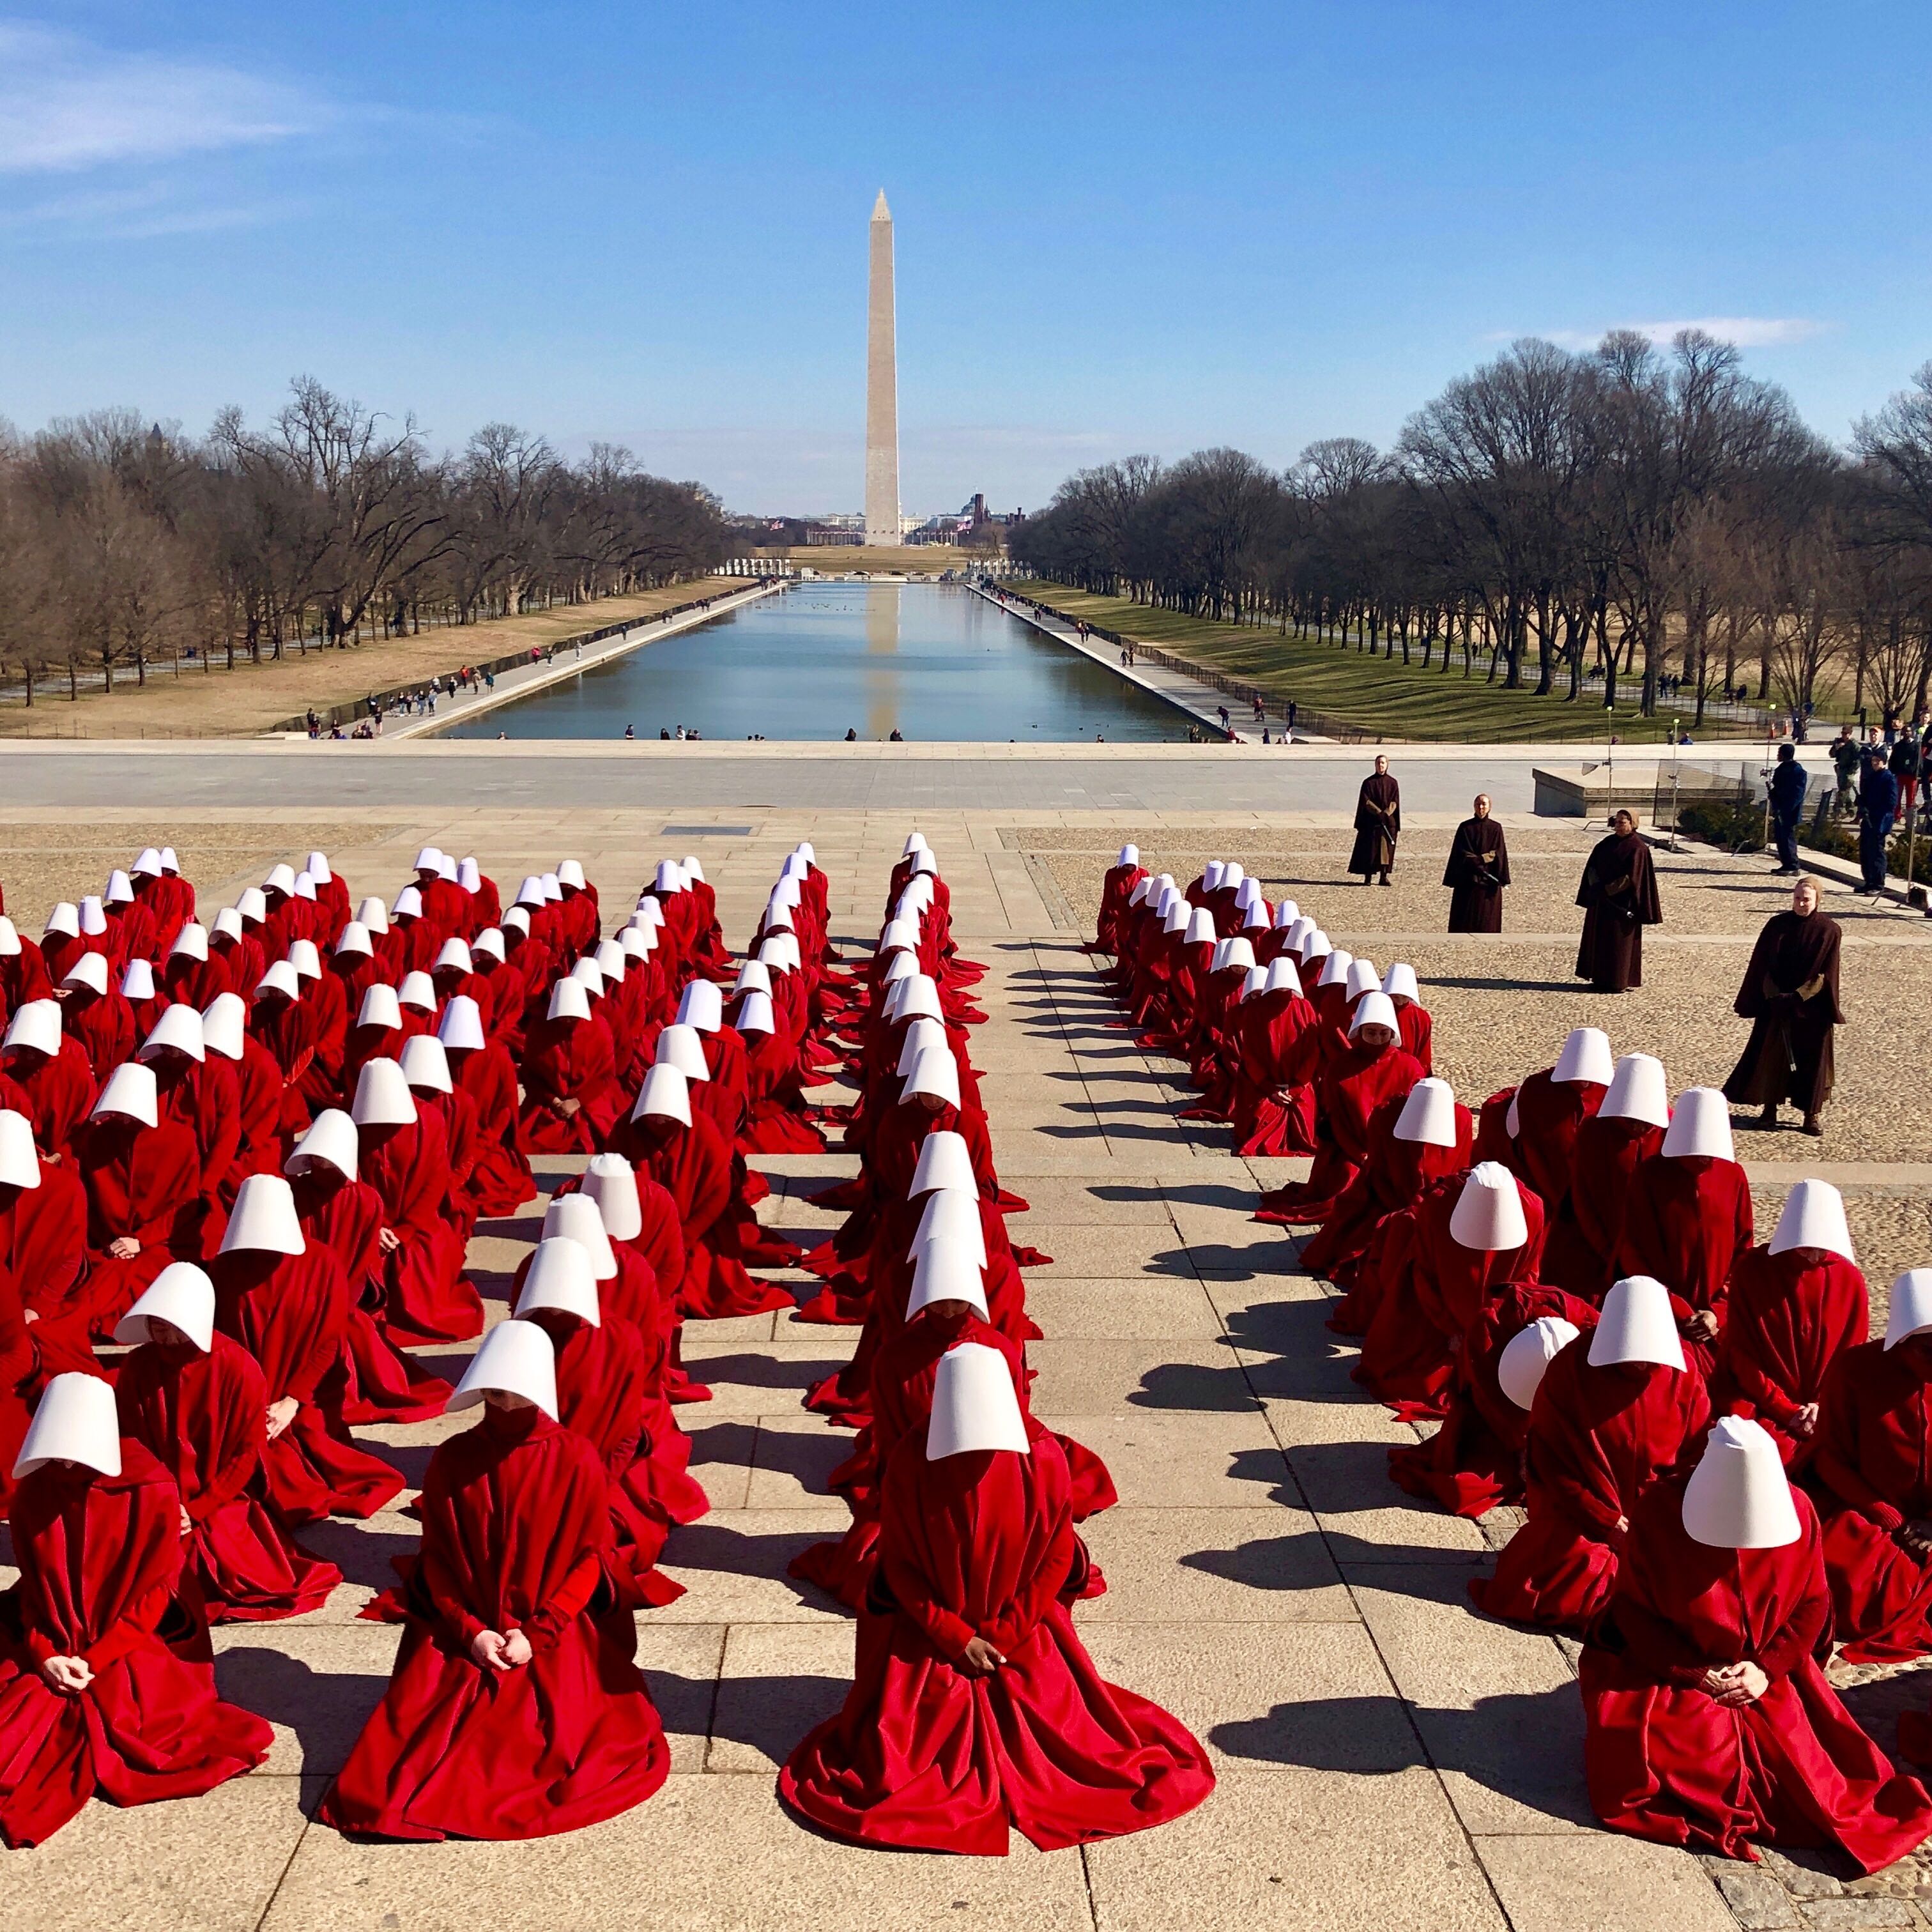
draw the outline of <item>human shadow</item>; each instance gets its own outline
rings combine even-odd
[[[395,1585],[398,1580],[392,1559],[400,1556],[413,1556],[421,1546],[418,1534],[371,1528],[367,1522],[331,1519],[304,1526],[296,1535],[297,1544],[312,1555],[335,1564],[346,1583],[380,1592]]]
[[[296,1656],[267,1646],[241,1644],[223,1649],[214,1660],[216,1689],[221,1697],[293,1732],[301,1755],[302,1774],[332,1775],[339,1771],[389,1681],[388,1673],[320,1671]]]
[[[782,1585],[800,1604],[842,1610],[829,1594],[788,1576],[788,1566],[805,1549],[838,1534],[821,1525],[752,1534],[732,1527],[727,1520],[716,1519],[671,1528],[662,1560],[676,1568],[702,1570],[717,1574],[754,1579]]]
[[[728,1354],[698,1356],[687,1359],[686,1366],[697,1379],[706,1382],[719,1380],[765,1389],[795,1391],[800,1394],[845,1366],[845,1357],[804,1359],[778,1358],[754,1352]]]

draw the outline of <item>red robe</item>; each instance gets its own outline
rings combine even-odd
[[[1680,1328],[1699,1311],[1710,1310],[1719,1321],[1719,1340],[1699,1343],[1684,1338],[1686,1354],[1708,1378],[1714,1366],[1726,1313],[1728,1287],[1735,1259],[1752,1244],[1754,1224],[1748,1181],[1738,1162],[1700,1156],[1666,1158],[1660,1154],[1638,1163],[1628,1191],[1618,1264],[1621,1273],[1647,1274],[1664,1282]]]
[[[1350,1043],[1330,1057],[1316,1083],[1321,1136],[1309,1178],[1263,1194],[1256,1219],[1316,1223],[1326,1218],[1368,1156],[1368,1123],[1376,1108],[1390,1100],[1402,1100],[1424,1075],[1420,1064],[1397,1045],[1379,1048]]]
[[[1932,1651],[1932,1563],[1894,1540],[1901,1528],[1932,1516],[1932,1414],[1925,1384],[1906,1358],[1874,1340],[1842,1350],[1827,1370],[1810,1474],[1824,1519],[1824,1552],[1834,1608],[1834,1634],[1849,1663],[1904,1661]]]
[[[520,1064],[524,1091],[520,1129],[522,1146],[527,1153],[589,1153],[602,1145],[622,1114],[626,1098],[616,1080],[614,1042],[608,1028],[595,1012],[588,1021],[542,1021],[530,1028]],[[574,1099],[580,1104],[575,1114],[563,1118],[552,1111],[551,1102]]]
[[[1773,1435],[1788,1466],[1808,1460],[1810,1442],[1791,1433],[1791,1421],[1801,1406],[1820,1402],[1828,1368],[1838,1353],[1866,1341],[1868,1310],[1865,1278],[1856,1265],[1834,1254],[1816,1268],[1804,1266],[1794,1252],[1772,1257],[1767,1248],[1750,1247],[1739,1254],[1732,1273],[1729,1312],[1712,1385],[1713,1412],[1756,1418]]]
[[[267,1388],[261,1370],[241,1344],[218,1331],[206,1354],[188,1343],[136,1346],[122,1364],[116,1384],[122,1431],[142,1443],[171,1474],[193,1526],[183,1538],[183,1572],[198,1591],[211,1622],[259,1622],[293,1616],[321,1606],[342,1576],[338,1567],[299,1550],[264,1504],[259,1476],[265,1449]]]
[[[1608,1087],[1594,1082],[1554,1082],[1550,1069],[1531,1074],[1515,1091],[1518,1120],[1511,1165],[1545,1202],[1546,1211],[1554,1216],[1567,1197],[1570,1185],[1572,1156],[1582,1122],[1597,1114]]]
[[[0,1834],[14,1847],[40,1844],[97,1794],[121,1806],[202,1794],[265,1761],[273,1733],[264,1720],[216,1697],[212,1664],[184,1661],[157,1632],[172,1601],[182,1563],[178,1496],[166,1471],[138,1442],[123,1441],[122,1474],[112,1478],[46,1466],[22,1481],[12,1508],[13,1546],[21,1574],[16,1595],[21,1636],[0,1640]],[[94,1669],[93,1682],[77,1696],[54,1690],[38,1666],[50,1655],[82,1655]]]
[[[1898,1774],[1828,1686],[1818,1660],[1831,1615],[1820,1526],[1808,1498],[1793,1493],[1802,1532],[1797,1542],[1779,1549],[1738,1551],[1706,1546],[1692,1540],[1682,1526],[1683,1478],[1657,1482],[1634,1513],[1616,1592],[1597,1640],[1585,1649],[1580,1671],[1586,1714],[1586,1775],[1594,1808],[1607,1826],[1657,1842],[1750,1860],[1753,1840],[1786,1847],[1838,1847],[1867,1873],[1894,1862],[1932,1832],[1932,1798],[1916,1778]],[[1720,1706],[1700,1686],[1706,1670],[1755,1660],[1772,1681],[1764,1696],[1742,1707]]]
[[[87,1289],[82,1277],[86,1257],[87,1204],[81,1181],[69,1165],[42,1163],[40,1187],[27,1190],[0,1185],[0,1264],[19,1288],[25,1308],[34,1314],[33,1340],[42,1376],[70,1370],[94,1371]]]
[[[194,1139],[186,1130],[166,1121],[150,1130],[126,1119],[111,1117],[90,1123],[77,1138],[76,1160],[87,1193],[89,1264],[86,1294],[95,1338],[108,1340],[120,1318],[172,1260],[195,1258],[198,1246],[172,1252],[185,1215],[199,1198],[200,1172]],[[109,1255],[110,1244],[124,1237],[139,1242],[139,1252],[124,1259]]]
[[[780,1796],[818,1827],[856,1843],[984,1855],[1004,1853],[1010,1826],[1043,1850],[1088,1842],[1168,1822],[1200,1803],[1215,1781],[1204,1750],[1180,1724],[1154,1704],[1102,1681],[1076,1633],[1063,1600],[1076,1557],[1064,1459],[1051,1440],[1034,1441],[1030,1454],[976,1452],[928,1462],[922,1440],[903,1443],[885,1474],[880,1552],[881,1611],[860,1623],[855,1680],[842,1711],[802,1740],[779,1774]],[[970,1676],[960,1667],[967,1642],[985,1636],[1006,1660],[990,1677]]]
[[[217,1292],[216,1327],[246,1348],[260,1366],[271,1402],[293,1396],[300,1404],[292,1420],[262,1452],[262,1479],[268,1501],[278,1516],[291,1523],[312,1522],[334,1514],[367,1519],[404,1486],[398,1471],[355,1444],[339,1412],[322,1406],[322,1387],[343,1347],[346,1287],[334,1256],[320,1243],[312,1243],[299,1257],[243,1251],[216,1256],[206,1264]]]
[[[1528,1415],[1525,1453],[1528,1516],[1499,1556],[1494,1577],[1472,1580],[1468,1592],[1478,1609],[1500,1619],[1586,1636],[1611,1597],[1625,1538],[1618,1520],[1630,1519],[1641,1496],[1691,1447],[1694,1454],[1710,1418],[1703,1378],[1695,1371],[1642,1364],[1591,1367],[1587,1333],[1560,1351],[1550,1364]]]
[[[322,1822],[358,1835],[406,1840],[526,1838],[573,1830],[615,1816],[652,1796],[668,1774],[668,1747],[634,1657],[635,1628],[609,1588],[610,1525],[605,1473],[590,1442],[531,1408],[512,1414],[488,1408],[479,1426],[441,1444],[431,1457],[422,1496],[422,1552],[407,1595],[407,1623],[390,1682],[317,1815]],[[480,1630],[523,1630],[535,1652],[529,1664],[500,1673],[474,1662],[469,1645]]]
[[[50,1059],[35,1052],[16,1051],[8,1056],[4,1072],[0,1073],[0,1107],[20,1113],[32,1123],[36,1147],[44,1160],[62,1155],[84,1129],[99,1089],[80,1043],[64,1034],[59,1052]]]
[[[442,1122],[434,1112],[420,1108],[415,1123],[360,1129],[358,1174],[382,1196],[385,1225],[400,1237],[400,1245],[382,1261],[384,1300],[380,1318],[394,1339],[404,1342],[466,1340],[481,1333],[484,1321],[481,1297],[464,1271],[466,1246],[459,1232],[441,1213],[449,1186],[449,1162]]]
[[[112,989],[104,996],[77,993],[65,1000],[62,1012],[63,1034],[80,1043],[98,1080],[104,1084],[110,1072],[131,1057],[138,1040],[134,1012],[128,1000]]]
[[[537,1192],[529,1161],[520,1145],[517,1072],[506,1050],[494,1040],[480,1050],[463,1050],[447,1055],[454,1082],[474,1102],[477,1114],[476,1161],[470,1175],[470,1196],[479,1218],[495,1218],[512,1214]]]
[[[1628,1196],[1637,1166],[1659,1151],[1665,1130],[1642,1121],[1596,1114],[1580,1122],[1571,1153],[1570,1181],[1562,1206],[1551,1223],[1544,1269],[1546,1278],[1584,1298],[1599,1302],[1617,1277],[1617,1260],[1622,1239]]]

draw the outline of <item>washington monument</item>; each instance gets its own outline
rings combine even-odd
[[[870,223],[865,538],[867,546],[897,547],[901,542],[897,424],[893,242],[892,221],[883,189],[878,194]]]

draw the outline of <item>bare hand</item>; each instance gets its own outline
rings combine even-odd
[[[1922,1558],[1932,1553],[1932,1528],[1922,1520],[1906,1522],[1892,1533],[1894,1542],[1909,1554]]]
[[[475,1663],[484,1669],[506,1672],[512,1666],[505,1654],[508,1640],[502,1634],[488,1629],[479,1631],[470,1642],[470,1653]]]
[[[1620,1515],[1617,1520],[1615,1527],[1616,1533],[1621,1535],[1627,1534],[1630,1527],[1629,1520],[1627,1516]]]
[[[42,1666],[43,1674],[54,1688],[67,1694],[76,1694],[88,1688],[94,1679],[94,1672],[84,1658],[76,1656],[56,1656],[46,1659]]]
[[[1802,1406],[1786,1425],[1790,1433],[1802,1438],[1810,1438],[1816,1430],[1820,1415],[1820,1406],[1814,1402]]]
[[[989,1676],[1006,1661],[1002,1654],[984,1637],[975,1635],[966,1645],[962,1663],[968,1674],[980,1676]]]
[[[114,1240],[108,1245],[107,1253],[112,1258],[124,1260],[131,1259],[141,1252],[141,1244],[132,1237],[124,1236]]]
[[[378,1234],[378,1244],[380,1251],[386,1255],[396,1252],[401,1245],[400,1236],[393,1229],[386,1226],[380,1228]]]
[[[184,1538],[192,1534],[194,1528],[193,1520],[184,1504],[179,1509],[179,1533]]]
[[[291,1424],[300,1407],[298,1399],[291,1396],[271,1402],[267,1407],[267,1438],[272,1442],[278,1438]]]
[[[502,1654],[505,1662],[512,1667],[520,1667],[529,1664],[533,1654],[532,1647],[525,1633],[520,1628],[512,1630],[505,1634]]]
[[[39,1312],[30,1307],[22,1309],[24,1322],[30,1324],[37,1322],[41,1318]]]
[[[1703,1687],[1715,1702],[1730,1708],[1738,1708],[1760,1699],[1768,1688],[1768,1677],[1755,1662],[1747,1660],[1706,1673]]]
[[[1714,1312],[1708,1310],[1701,1310],[1694,1312],[1688,1322],[1681,1325],[1681,1332],[1691,1340],[1700,1342],[1707,1342],[1714,1339],[1718,1332],[1718,1322]]]

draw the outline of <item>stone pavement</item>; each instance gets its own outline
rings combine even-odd
[[[1172,1708],[1209,1744],[1220,1786],[1198,1812],[1165,1829],[1069,1852],[981,1861],[856,1851],[802,1830],[776,1804],[774,1767],[849,1679],[853,1629],[830,1601],[784,1577],[790,1557],[848,1520],[824,1480],[850,1442],[800,1407],[802,1391],[851,1348],[856,1330],[800,1327],[783,1316],[691,1326],[686,1352],[717,1398],[681,1412],[713,1511],[672,1538],[665,1564],[689,1594],[639,1618],[640,1652],[674,1746],[674,1777],[645,1807],[590,1832],[518,1845],[354,1846],[308,1819],[386,1677],[397,1633],[353,1616],[416,1534],[397,1513],[305,1533],[350,1579],[321,1612],[219,1634],[222,1684],[278,1724],[270,1765],[204,1799],[120,1813],[97,1804],[44,1848],[11,1857],[0,1928],[204,1932],[520,1932],[561,1925],[718,1932],[968,1924],[1033,1932],[1171,1932],[1171,1929],[1726,1932],[1737,1922],[1700,1861],[1600,1832],[1585,1801],[1573,1658],[1562,1645],[1477,1618],[1464,1594],[1500,1532],[1414,1508],[1385,1478],[1386,1447],[1415,1438],[1349,1382],[1349,1350],[1322,1325],[1330,1291],[1299,1271],[1294,1241],[1247,1218],[1256,1190],[1291,1168],[1234,1158],[1222,1130],[1179,1124],[1174,1067],[1136,1052],[1077,944],[1076,908],[991,811],[921,817],[946,872],[962,950],[990,965],[974,1039],[1002,1180],[1031,1202],[1014,1232],[1054,1258],[1028,1275],[1036,1412],[1106,1457],[1122,1500],[1085,1527],[1111,1588],[1076,1617],[1103,1674]],[[792,811],[716,820],[715,835],[664,836],[662,814],[442,808],[391,819],[331,856],[356,890],[394,891],[423,838],[478,854],[505,886],[574,850],[616,912],[657,856],[702,854],[729,940],[742,944],[785,850],[808,836],[832,880],[835,932],[869,944],[909,814]],[[1746,1925],[1919,1923],[1906,1898],[1850,1895],[1822,1866],[1725,1871]],[[831,1223],[802,1196],[852,1162],[830,1154],[759,1159],[778,1186],[765,1215],[801,1234]],[[479,1234],[472,1264],[495,1318],[538,1220],[534,1213]],[[418,1482],[443,1424],[366,1430]],[[263,812],[261,834],[307,849],[299,813]],[[1321,895],[1340,940],[1349,909],[1338,887]],[[260,874],[202,887],[222,902]],[[1086,820],[1091,842],[1108,843],[1118,823]],[[453,1376],[458,1352],[425,1352]]]

